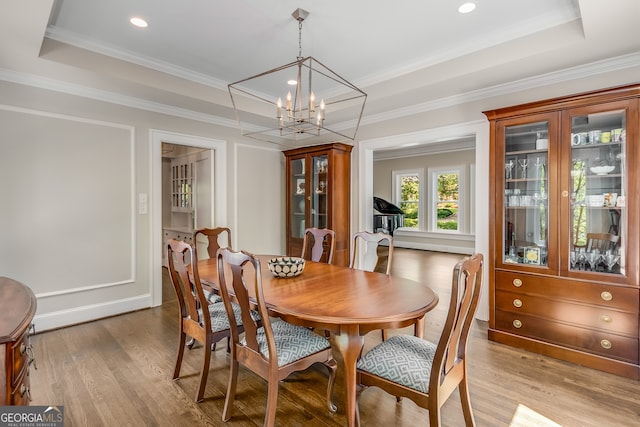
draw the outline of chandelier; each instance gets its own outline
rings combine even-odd
[[[311,56],[302,57],[302,23],[308,15],[308,11],[298,8],[292,14],[293,18],[298,21],[298,37],[299,51],[295,61],[227,85],[242,135],[256,139],[275,143],[294,142],[308,138],[327,135],[354,140],[359,126],[367,95],[365,93]]]

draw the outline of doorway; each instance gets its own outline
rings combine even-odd
[[[152,200],[150,214],[151,238],[150,263],[152,270],[152,281],[149,286],[153,306],[162,305],[163,246],[164,232],[164,226],[167,222],[166,195],[163,194],[163,144],[165,148],[164,157],[169,156],[169,150],[176,152],[190,152],[205,153],[194,157],[194,170],[200,169],[200,175],[203,179],[203,183],[200,188],[195,190],[205,202],[201,203],[201,208],[197,208],[190,214],[175,218],[181,220],[175,224],[186,227],[184,231],[193,229],[197,226],[203,226],[214,227],[220,225],[227,225],[226,204],[227,193],[226,186],[227,166],[226,141],[156,130],[151,130],[152,154],[152,187],[151,196]],[[202,160],[207,157],[208,153],[211,166],[207,166],[207,162]],[[171,213],[171,201],[167,212]]]

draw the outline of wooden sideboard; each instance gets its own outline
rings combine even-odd
[[[36,298],[30,288],[14,280],[4,277],[0,277],[0,364],[4,367],[0,372],[0,381],[3,385],[0,395],[0,405],[17,405],[21,406],[28,405],[31,399],[30,392],[29,369],[34,359],[29,337],[29,330],[36,311]]]

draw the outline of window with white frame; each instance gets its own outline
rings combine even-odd
[[[423,199],[423,195],[425,183],[423,170],[419,169],[411,170],[393,171],[393,182],[394,184],[392,197],[395,204],[405,213],[404,218],[404,228],[423,229],[425,217],[421,203]]]
[[[463,201],[461,197],[464,193],[464,166],[459,167],[437,168],[429,168],[429,174],[431,183],[429,194],[429,231],[460,233],[464,231],[464,210],[462,205]]]

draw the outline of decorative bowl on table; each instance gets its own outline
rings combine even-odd
[[[293,277],[297,276],[302,273],[305,265],[305,261],[303,258],[295,257],[277,257],[269,260],[268,263],[269,270],[277,277]]]
[[[591,172],[597,175],[606,175],[612,171],[614,170],[615,166],[608,165],[605,165],[601,166],[595,166],[590,168]]]

